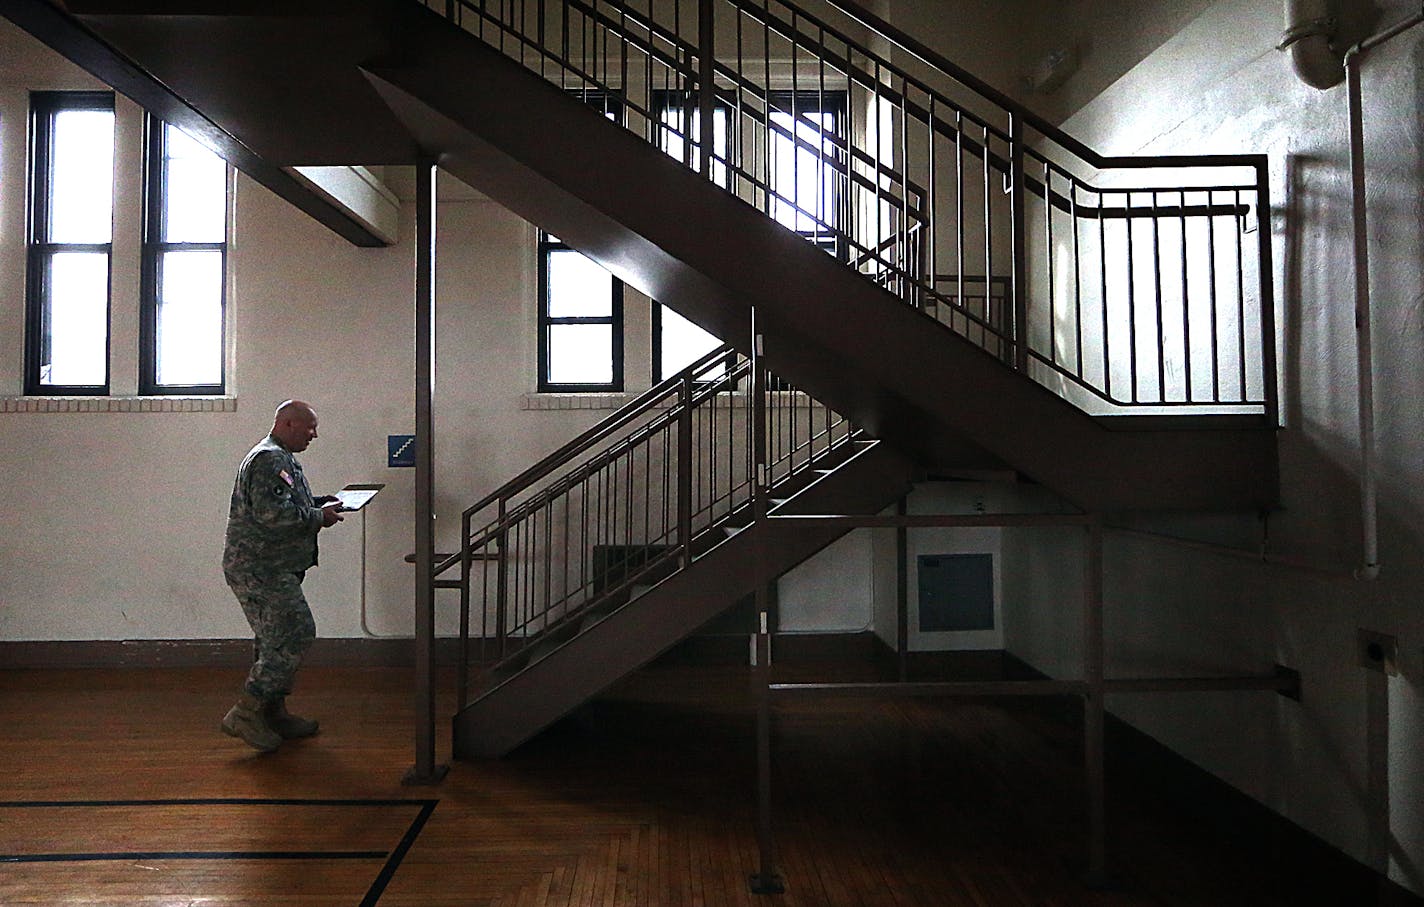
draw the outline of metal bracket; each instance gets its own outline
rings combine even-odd
[[[1334,37],[1338,20],[1334,17],[1322,17],[1295,26],[1282,33],[1281,42],[1275,47],[1279,51],[1285,51],[1293,44],[1310,37],[1317,36]]]

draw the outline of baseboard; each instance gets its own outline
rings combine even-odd
[[[0,641],[0,668],[27,669],[234,667],[249,665],[253,658],[252,640],[248,639],[224,639],[202,640],[170,640]],[[304,660],[307,665],[334,667],[412,667],[415,662],[414,640],[407,638],[317,638]],[[432,658],[438,666],[457,665],[459,640],[452,638],[437,638]]]

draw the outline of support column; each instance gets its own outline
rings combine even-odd
[[[433,158],[425,158],[417,166],[415,293],[415,447],[416,451],[415,502],[415,763],[402,779],[404,784],[431,784],[441,782],[449,767],[435,764],[434,730],[435,714],[433,648],[434,644],[434,474],[433,402],[435,378],[436,226],[436,164]]]
[[[898,664],[898,678],[902,683],[908,680],[908,542],[906,525],[897,525],[896,530],[897,584],[897,629],[896,648]],[[907,515],[907,497],[902,497],[897,503],[896,516],[903,517]]]
[[[1105,833],[1105,703],[1103,609],[1103,534],[1101,520],[1096,518],[1088,524],[1086,535],[1083,616],[1083,649],[1084,675],[1087,691],[1084,696],[1084,740],[1087,819],[1087,867],[1086,880],[1090,887],[1105,887],[1107,883]]]
[[[715,56],[714,49],[715,27],[715,0],[699,0],[698,91],[698,113],[699,121],[696,135],[699,146],[698,170],[704,179],[710,179],[713,170],[715,101]],[[690,137],[693,130],[687,129]]]
[[[757,628],[754,666],[751,681],[756,704],[758,803],[757,833],[759,854],[758,870],[750,877],[750,890],[756,894],[779,894],[785,891],[784,881],[776,871],[771,816],[771,757],[770,696],[772,646],[770,616],[773,593],[762,544],[758,546],[758,573],[761,580],[756,593]],[[767,432],[766,396],[769,388],[764,354],[764,338],[754,307],[752,315],[752,368],[753,494],[753,531],[766,532],[770,530],[769,522]]]

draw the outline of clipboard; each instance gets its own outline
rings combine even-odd
[[[353,483],[347,485],[340,490],[335,495],[341,505],[340,512],[352,512],[362,510],[375,496],[379,491],[385,487],[385,483]]]

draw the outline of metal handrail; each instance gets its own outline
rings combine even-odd
[[[696,553],[716,541],[705,534],[746,511],[754,497],[806,471],[858,435],[843,418],[798,393],[767,389],[772,379],[755,379],[757,365],[723,347],[705,355],[522,474],[463,515],[461,553],[451,560],[461,564],[461,647],[466,667],[461,673],[460,704],[467,702],[470,637],[477,619],[482,654],[478,661],[489,672],[521,654],[532,641],[561,631],[582,614],[615,602],[634,584],[688,566]],[[490,521],[475,529],[471,518],[497,504],[499,510]],[[766,472],[752,467],[753,449],[765,451]],[[484,657],[486,644],[495,646],[494,657]],[[639,424],[638,416],[650,413],[654,418]]]
[[[701,357],[685,368],[654,385],[621,407],[614,413],[574,438],[478,501],[463,512],[467,516],[475,514],[501,498],[509,498],[524,490],[579,453],[598,443],[638,416],[648,411],[653,402],[664,397],[690,375],[695,376],[720,359],[725,358],[733,353],[731,346],[723,345]]]

